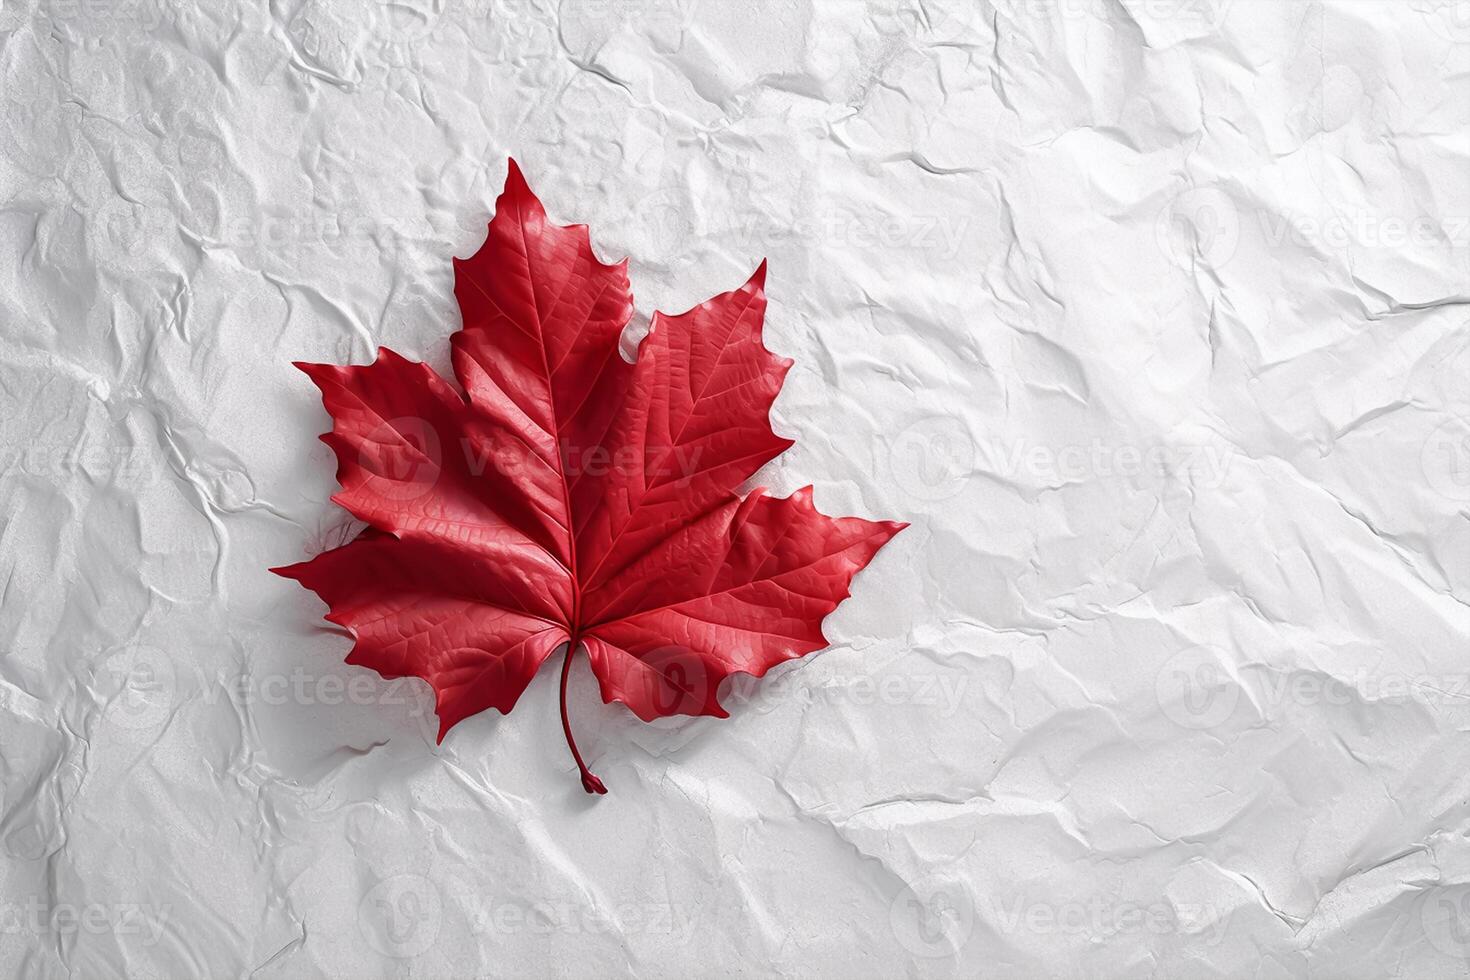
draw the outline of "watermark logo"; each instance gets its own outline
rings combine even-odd
[[[177,219],[162,208],[113,201],[102,206],[90,233],[99,256],[108,266],[124,272],[144,272],[157,268],[160,249],[177,240],[178,226]]]
[[[661,716],[677,714],[696,715],[703,713],[705,706],[713,701],[711,686],[712,679],[706,661],[695,652],[679,645],[670,645],[659,648],[640,658],[645,669],[639,673],[645,686],[645,698]]]
[[[361,933],[369,945],[380,954],[399,959],[413,958],[428,950],[437,939],[442,922],[442,899],[438,888],[426,877],[416,874],[401,874],[381,881],[365,894],[358,906],[358,924]]]
[[[1420,461],[1422,471],[1428,482],[1437,492],[1450,499],[1461,502],[1470,501],[1470,420],[1463,416],[1452,419],[1436,428],[1423,445]]]
[[[392,45],[417,45],[431,37],[450,4],[451,0],[377,0],[372,11],[371,24],[375,33],[384,43]]]
[[[442,471],[443,458],[440,437],[434,426],[422,418],[403,416],[382,422],[360,442],[358,463],[371,477],[374,492],[392,500],[404,502],[420,499],[434,488]]]
[[[893,481],[912,498],[931,503],[938,503],[956,496],[965,488],[975,468],[977,445],[967,425],[956,416],[935,415],[922,418],[908,425],[887,443],[888,468]]]
[[[662,190],[650,195],[638,204],[635,213],[637,217],[634,233],[641,236],[648,245],[650,258],[667,260],[687,249],[694,233],[690,207],[677,190]]]
[[[967,891],[956,882],[935,880],[906,888],[890,904],[890,927],[899,944],[913,956],[928,959],[951,957],[959,953],[970,939],[975,926],[975,912],[973,900]]]
[[[1420,907],[1420,917],[1425,936],[1433,947],[1445,955],[1462,961],[1470,956],[1470,885],[1461,884],[1430,890]]]
[[[146,646],[131,646],[118,651],[107,657],[100,666],[97,678],[105,704],[104,715],[110,722],[123,728],[141,731],[154,730],[163,725],[173,709],[178,681],[171,660],[159,650]]]
[[[1196,646],[1180,652],[1169,659],[1156,676],[1156,697],[1162,711],[1174,723],[1188,729],[1203,730],[1218,726],[1231,717],[1243,691],[1226,668],[1224,654],[1208,646]]]
[[[1156,236],[1162,252],[1181,268],[1191,269],[1200,264],[1217,268],[1229,262],[1238,248],[1241,235],[1241,221],[1239,211],[1230,197],[1216,187],[1196,187],[1178,194],[1160,213],[1156,222]]]
[[[1409,0],[1409,6],[1418,12],[1435,32],[1446,39],[1457,44],[1470,43],[1470,0]]]

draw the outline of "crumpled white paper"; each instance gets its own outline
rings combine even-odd
[[[1456,0],[397,0],[270,0],[18,0],[0,8],[0,486],[0,974],[19,977],[1453,977],[1470,954],[1470,97],[1470,4]],[[770,256],[768,343],[795,360],[774,424],[798,443],[764,477],[778,494],[813,481],[824,511],[914,522],[870,566],[828,626],[833,648],[729,693],[733,719],[640,723],[575,673],[572,718],[610,797],[584,796],[558,730],[554,670],[543,671],[512,716],[476,716],[436,748],[427,688],[352,668],[316,597],[265,570],[342,542],[324,410],[290,359],[365,363],[379,343],[444,369],[455,313],[449,259],[476,249],[511,153],[557,220],[586,222],[604,258],[628,255],[641,318],[733,287]]]

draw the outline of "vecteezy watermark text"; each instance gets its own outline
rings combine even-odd
[[[1051,482],[1083,480],[1093,478],[1152,476],[1186,476],[1194,486],[1217,487],[1223,484],[1234,456],[1233,452],[1214,445],[1116,444],[1095,438],[1086,444],[1050,445],[1019,438],[1008,443],[992,440],[979,443],[980,455],[991,471],[1008,477],[1025,476]]]
[[[1231,721],[1244,697],[1266,715],[1276,715],[1290,707],[1309,708],[1343,707],[1357,703],[1387,706],[1418,705],[1433,711],[1470,710],[1470,672],[1408,672],[1359,668],[1345,674],[1330,675],[1315,669],[1285,670],[1231,667],[1232,659],[1226,652],[1209,646],[1195,646],[1174,655],[1161,667],[1156,680],[1156,695],[1163,714],[1179,726],[1195,730],[1212,729]]]
[[[731,676],[721,694],[721,702],[728,709],[740,708],[765,713],[784,703],[836,705],[849,704],[859,707],[913,705],[931,709],[934,717],[951,718],[960,711],[971,677],[958,671],[886,672],[878,676],[863,674],[847,677],[825,677],[818,681],[808,679],[801,670],[787,670],[774,677],[756,678],[740,672]]]
[[[96,479],[133,479],[148,474],[155,464],[141,448],[91,443],[84,437],[71,445],[31,444],[0,452],[0,472],[17,472],[33,476],[59,478],[82,473]]]
[[[1222,940],[1229,924],[1229,913],[1222,913],[1210,904],[1177,903],[1163,900],[1144,901],[1122,900],[1110,895],[1098,894],[1083,899],[1035,900],[1023,895],[1009,900],[989,899],[985,903],[991,918],[1007,934],[1027,933],[1043,936],[1076,936],[1104,940],[1125,936],[1199,934],[1202,945],[1215,946]]]
[[[526,933],[541,935],[566,934],[638,934],[668,936],[681,942],[692,936],[694,920],[672,904],[657,902],[626,902],[608,907],[561,901],[534,901],[504,900],[483,902],[471,899],[467,913],[475,933],[505,935]]]
[[[173,906],[130,903],[52,903],[31,895],[24,903],[0,902],[0,936],[23,935],[32,937],[88,935],[139,936],[146,947],[158,944],[167,924]]]

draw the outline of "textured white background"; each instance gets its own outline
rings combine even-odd
[[[58,977],[1464,977],[1470,949],[1470,3],[1267,0],[523,0],[2,0],[0,56],[0,976]],[[573,682],[573,723],[612,796],[584,797],[557,727],[554,660],[510,715],[472,718],[436,749],[426,688],[351,669],[316,597],[265,571],[343,540],[319,398],[290,359],[365,363],[378,343],[444,368],[455,313],[449,259],[475,250],[512,153],[557,220],[587,222],[603,258],[629,255],[640,319],[734,286],[770,256],[768,343],[797,361],[775,411],[777,430],[799,441],[764,478],[780,494],[811,481],[826,512],[911,520],[828,623],[833,649],[732,692],[733,719],[645,724],[598,701],[584,661]]]

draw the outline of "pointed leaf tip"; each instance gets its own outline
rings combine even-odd
[[[531,190],[523,171],[512,157],[508,162],[507,173],[502,196],[513,195],[518,198],[523,197],[536,201],[536,196]]]

